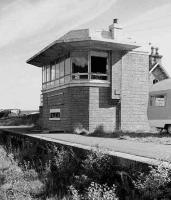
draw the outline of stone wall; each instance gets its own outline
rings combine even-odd
[[[149,87],[149,58],[148,54],[143,53],[139,52],[132,52],[125,54],[122,58],[122,79],[121,106],[121,129],[124,131],[149,131],[149,125],[147,117],[147,107],[148,103]]]
[[[112,101],[111,96],[111,88],[109,87],[90,87],[89,90],[90,90],[89,101],[89,128],[90,132],[92,132],[97,128],[102,128],[107,132],[112,132],[115,130],[116,126],[116,108],[117,104],[114,104],[116,103]]]

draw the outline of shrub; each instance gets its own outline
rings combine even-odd
[[[73,132],[74,134],[83,135],[89,135],[89,131],[85,129],[81,123],[77,123],[74,128]]]
[[[108,182],[108,184],[111,180],[112,175],[113,176],[111,168],[112,170],[114,166],[114,164],[113,159],[108,155],[98,149],[96,151],[92,151],[89,153],[88,153],[87,157],[83,162],[83,166],[85,175],[92,179],[92,181],[95,181],[100,183],[104,183]]]
[[[169,197],[171,198],[171,192],[168,187],[168,185],[171,180],[170,175],[171,169],[171,165],[166,163],[162,163],[156,167],[151,167],[150,173],[146,175],[144,173],[140,173],[138,178],[139,179],[134,182],[135,186],[138,190],[140,192],[140,196],[143,198],[151,199]]]
[[[115,193],[115,186],[109,187],[105,184],[102,185],[92,182],[85,193],[83,195],[79,194],[78,190],[76,189],[74,188],[76,187],[70,186],[69,190],[70,189],[72,200],[118,200]]]
[[[87,198],[89,200],[118,200],[117,196],[116,198],[115,190],[115,186],[109,187],[105,184],[102,185],[92,182],[89,188],[88,187]]]

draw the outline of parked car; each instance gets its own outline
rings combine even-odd
[[[166,79],[164,80],[159,82],[155,84],[151,87],[149,95],[148,114],[148,118],[151,126],[154,127],[158,128],[162,130],[165,129],[171,134],[171,79]]]

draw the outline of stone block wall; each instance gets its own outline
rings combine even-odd
[[[109,87],[90,87],[89,90],[90,90],[89,97],[89,128],[90,132],[92,132],[97,128],[99,128],[99,126],[103,127],[106,132],[112,132],[115,130],[116,126],[116,104],[112,101],[111,96],[111,88]]]
[[[147,117],[148,96],[149,94],[149,58],[148,54],[140,52],[132,52],[125,54],[122,58],[122,78],[121,83],[122,87],[121,96],[121,129],[124,131],[149,131],[149,123]]]

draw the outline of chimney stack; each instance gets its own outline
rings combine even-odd
[[[149,57],[150,67],[151,70],[153,66],[158,63],[161,64],[162,55],[160,55],[158,51],[159,51],[159,48],[157,47],[151,46],[151,53]]]
[[[121,34],[122,29],[123,28],[119,27],[118,23],[118,19],[116,18],[114,19],[113,20],[113,25],[112,23],[109,27],[109,30],[111,34],[112,39],[117,39],[121,37],[122,33]]]

